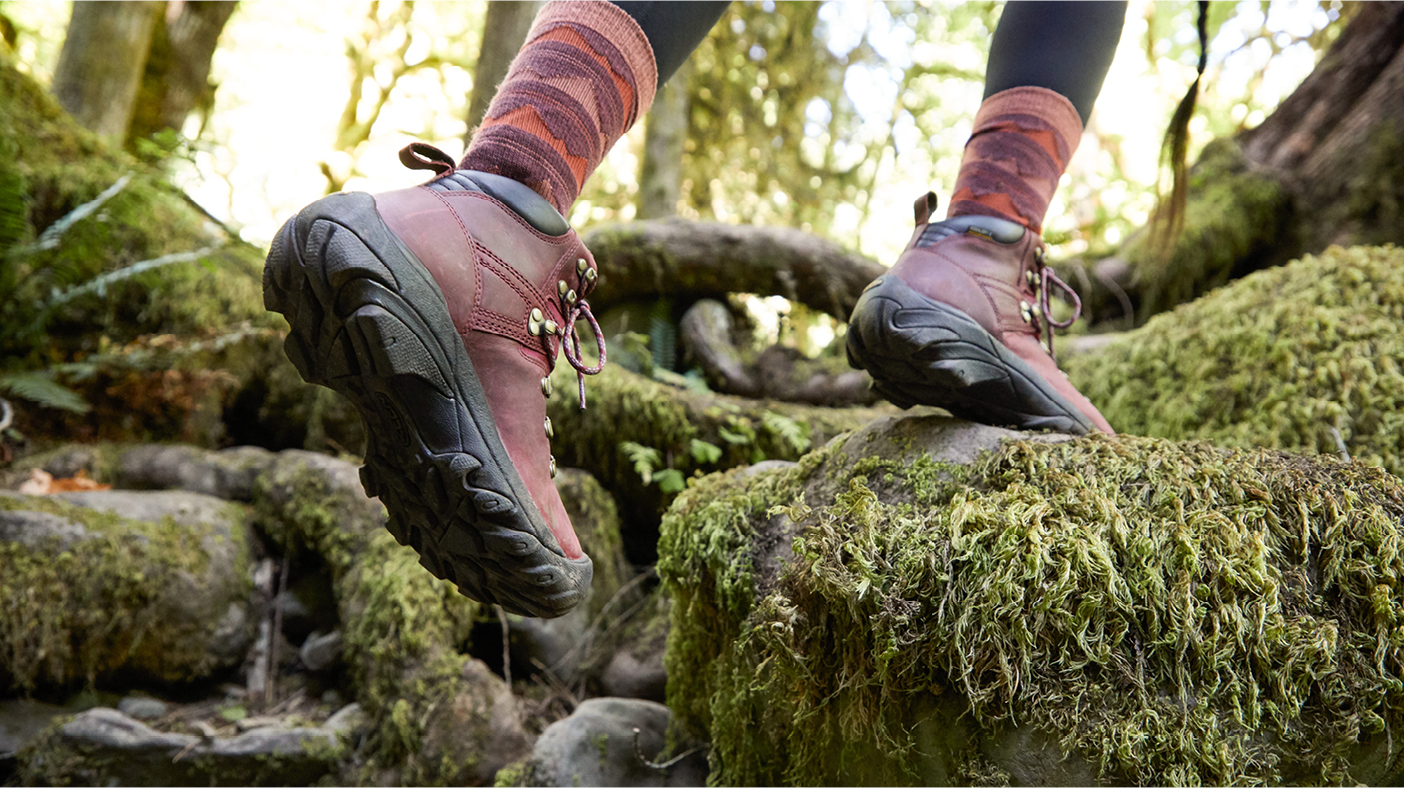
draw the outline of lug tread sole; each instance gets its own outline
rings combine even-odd
[[[904,410],[918,404],[939,407],[962,419],[996,426],[1083,434],[1095,429],[1089,420],[1037,372],[962,311],[922,295],[895,277],[885,276],[863,293],[853,310],[846,341],[849,365],[870,372],[876,392]]]
[[[369,194],[336,194],[313,203],[284,225],[271,246],[264,274],[264,306],[285,316],[291,327],[284,351],[305,381],[338,391],[355,405],[367,425],[368,443],[361,479],[368,495],[380,497],[389,514],[386,527],[400,544],[412,547],[429,573],[454,583],[467,596],[525,616],[560,616],[582,601],[592,579],[590,558],[564,558],[507,456],[475,372],[449,316],[446,300],[427,270],[384,225]]]

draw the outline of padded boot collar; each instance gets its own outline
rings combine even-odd
[[[538,231],[553,237],[563,236],[571,229],[565,218],[542,196],[528,187],[507,177],[479,171],[456,170],[424,185],[428,189],[441,192],[456,191],[472,191],[485,193],[503,203]]]

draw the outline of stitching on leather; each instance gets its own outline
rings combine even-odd
[[[550,236],[539,231],[504,203],[485,192],[464,191],[448,192],[448,194],[467,197],[473,199],[485,199],[500,207],[508,216],[520,226],[542,240],[557,245],[568,242],[574,230],[568,230],[563,236]]]

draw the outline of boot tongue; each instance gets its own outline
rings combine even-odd
[[[1023,238],[1026,228],[1020,224],[995,217],[980,215],[968,215],[948,219],[940,222],[928,224],[915,244],[918,248],[931,246],[948,237],[959,234],[973,235],[1003,244],[1015,244]]]

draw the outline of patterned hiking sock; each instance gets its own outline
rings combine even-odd
[[[965,150],[947,216],[986,215],[1017,222],[1038,233],[1058,183],[1080,141],[1083,126],[1077,110],[1067,98],[1044,87],[1018,87],[999,92],[982,102]]]
[[[584,183],[616,141],[648,110],[658,86],[654,53],[638,24],[619,7],[601,0],[571,1],[553,0],[539,13],[459,167],[507,176],[536,190],[564,215],[578,196]]]

